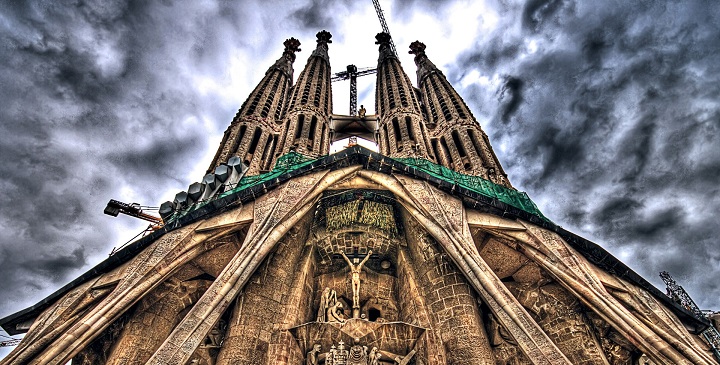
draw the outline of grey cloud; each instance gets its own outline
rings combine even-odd
[[[720,213],[717,184],[720,180],[720,98],[720,52],[719,3],[703,1],[675,2],[627,2],[574,3],[568,1],[540,0],[507,6],[498,30],[459,58],[458,71],[448,70],[449,76],[473,69],[505,81],[495,87],[500,100],[492,100],[491,94],[467,90],[478,97],[469,101],[474,110],[483,109],[490,116],[482,121],[494,145],[505,144],[505,151],[496,149],[512,181],[536,199],[555,202],[543,208],[551,219],[617,253],[622,252],[628,264],[657,285],[662,285],[656,274],[662,269],[688,281],[683,284],[702,305],[720,309],[717,286],[710,291],[705,284],[720,273],[717,244],[720,228],[713,222]],[[515,89],[502,74],[522,81],[520,99],[513,98]],[[536,41],[537,51],[533,53],[525,45]]]
[[[206,135],[215,129],[204,124],[206,119],[225,127],[238,106],[223,110],[211,99],[217,95],[202,95],[188,88],[196,74],[221,81],[229,57],[219,57],[245,38],[242,24],[247,13],[238,5],[186,2],[161,3],[84,1],[68,4],[45,1],[23,2],[6,2],[0,5],[0,31],[4,40],[0,45],[0,100],[0,155],[4,156],[0,168],[0,220],[7,229],[0,232],[0,292],[0,315],[4,316],[32,304],[105,257],[121,234],[102,213],[105,203],[111,198],[125,200],[124,191],[134,191],[137,199],[144,204],[158,205],[161,194],[170,189],[182,189],[191,182],[185,176],[207,146]],[[263,36],[276,37],[271,28]]]

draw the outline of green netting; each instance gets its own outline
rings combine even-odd
[[[229,190],[224,192],[213,198],[215,199],[229,195],[255,185],[269,181],[285,173],[307,165],[317,160],[294,152],[290,152],[280,157],[279,157],[273,170],[263,174],[248,176],[243,177],[235,187]],[[184,211],[180,212],[171,218],[170,222],[205,205],[209,201],[205,201],[193,205]]]
[[[549,221],[539,210],[526,193],[507,188],[477,176],[466,175],[436,164],[424,159],[416,158],[396,158],[395,160],[414,167],[443,180],[454,183],[484,196],[497,199],[507,204],[539,217],[544,220]],[[224,197],[245,189],[274,179],[281,175],[312,163],[317,160],[294,152],[290,152],[279,157],[273,170],[267,173],[245,177],[233,188],[221,194],[217,198]],[[205,205],[208,202],[202,202],[194,205],[187,210],[170,219],[173,220]]]
[[[507,204],[531,214],[538,216],[544,220],[549,221],[540,211],[524,191],[522,192],[508,188],[477,176],[466,175],[421,158],[394,158],[399,162],[414,167],[443,180],[454,183],[472,191],[487,197],[495,198]]]
[[[249,187],[271,180],[283,174],[314,162],[317,160],[294,152],[290,152],[279,157],[272,171],[262,174],[243,177],[236,187],[221,194],[218,196],[221,197],[226,196]]]

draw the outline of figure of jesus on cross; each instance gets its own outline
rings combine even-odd
[[[354,257],[352,262],[344,252],[340,252],[350,268],[351,273],[353,296],[353,303],[352,307],[353,311],[353,318],[359,318],[360,314],[360,301],[359,297],[360,283],[360,273],[364,264],[368,261],[372,253],[372,250],[369,250],[367,254],[363,260],[358,264],[359,259]]]

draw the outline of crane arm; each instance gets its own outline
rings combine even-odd
[[[379,3],[379,0],[373,0],[373,4],[375,8],[378,17],[382,28],[384,32],[390,35],[390,32],[387,24],[382,10]],[[397,56],[397,52],[394,43],[391,37],[390,42],[390,46],[392,51],[395,56]]]

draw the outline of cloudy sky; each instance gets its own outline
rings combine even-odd
[[[406,47],[417,38],[427,44],[427,54],[446,74],[481,122],[515,187],[528,193],[551,220],[603,246],[664,291],[658,272],[667,269],[704,309],[720,309],[720,193],[720,2],[713,0],[651,1],[489,0],[481,1],[381,0],[404,68],[414,81],[415,67]],[[329,54],[335,72],[354,62],[359,67],[375,66],[377,54],[374,36],[380,29],[371,1],[84,1],[27,1],[0,1],[0,225],[0,318],[33,304],[107,257],[110,251],[136,235],[145,225],[128,217],[112,218],[101,213],[109,198],[157,206],[202,177],[229,121],[268,67],[281,55],[283,39],[296,36],[303,44],[295,67],[297,76],[315,45],[314,33],[325,28],[334,34]],[[374,76],[359,79],[360,103],[373,112]],[[336,113],[347,113],[348,83],[337,83],[333,94]]]

